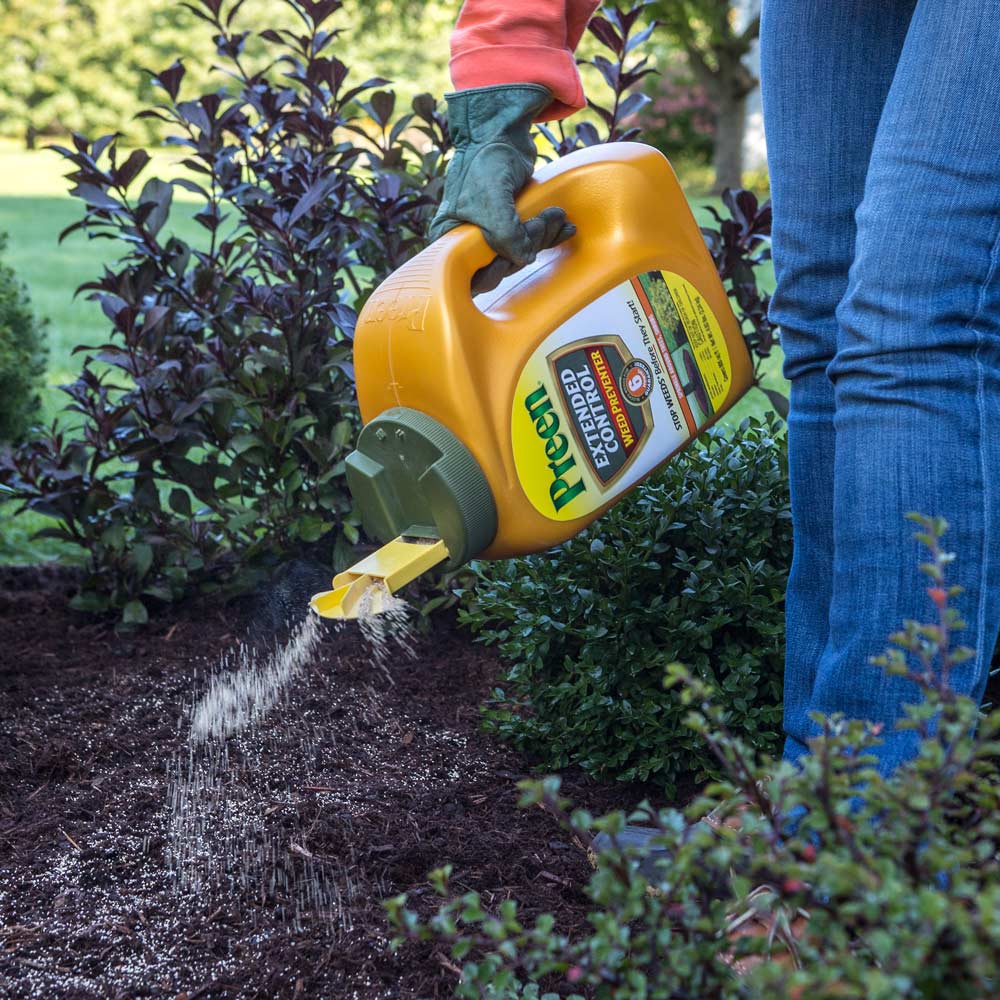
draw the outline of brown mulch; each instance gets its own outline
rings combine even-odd
[[[381,899],[406,891],[425,914],[435,903],[425,875],[448,861],[458,890],[476,889],[491,905],[516,896],[527,919],[547,910],[570,932],[583,926],[589,905],[581,889],[590,874],[584,854],[542,810],[518,810],[516,782],[530,773],[530,762],[479,732],[479,704],[498,676],[497,661],[445,618],[415,640],[414,659],[395,647],[381,668],[355,626],[327,629],[317,654],[260,724],[230,742],[225,784],[184,864],[201,865],[206,875],[197,889],[180,879],[171,782],[192,765],[186,720],[226,653],[250,633],[259,650],[275,641],[277,620],[300,614],[302,597],[323,583],[307,573],[250,606],[192,605],[165,612],[140,633],[126,637],[67,608],[73,584],[56,570],[0,568],[0,996],[60,998],[450,997],[457,977],[445,953],[429,945],[409,945],[393,954]],[[649,790],[597,785],[573,773],[563,777],[565,794],[596,813],[633,804]]]

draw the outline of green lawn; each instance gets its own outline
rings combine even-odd
[[[49,365],[46,390],[43,397],[43,414],[47,423],[57,414],[65,397],[56,387],[74,378],[73,348],[79,344],[100,343],[107,333],[107,325],[100,307],[82,297],[74,299],[72,294],[78,285],[98,274],[103,263],[112,259],[112,244],[74,236],[60,248],[57,244],[58,233],[80,216],[76,206],[67,195],[0,196],[0,230],[9,235],[7,260],[28,286],[36,313],[49,318]],[[51,540],[31,540],[34,532],[47,525],[49,520],[29,512],[14,515],[8,505],[0,515],[0,561],[26,564],[63,555],[59,545]],[[5,174],[0,165],[0,179]]]
[[[98,275],[104,262],[112,260],[112,244],[74,235],[61,248],[57,244],[58,233],[80,216],[76,206],[68,197],[0,197],[0,230],[9,234],[7,261],[28,286],[36,312],[50,319],[49,337],[50,361],[48,380],[50,388],[45,397],[46,418],[51,418],[61,404],[56,386],[71,379],[75,366],[71,353],[75,345],[94,343],[106,336],[107,323],[99,307],[82,297],[74,298],[74,291],[81,283]]]
[[[58,388],[78,375],[80,358],[72,353],[75,346],[100,344],[108,337],[109,325],[99,306],[82,295],[73,296],[78,286],[101,275],[103,266],[113,263],[121,252],[120,246],[109,240],[91,240],[81,233],[73,233],[60,245],[58,239],[60,232],[81,217],[82,203],[68,196],[69,184],[62,178],[67,169],[59,155],[45,150],[28,153],[9,144],[0,144],[0,232],[7,232],[9,239],[6,260],[28,287],[36,314],[49,318],[49,366],[43,400],[43,417],[46,424],[59,414],[67,397]],[[0,516],[0,562],[25,564],[68,554],[52,540],[31,541],[33,533],[49,523],[48,519],[29,513],[12,516],[8,507]],[[182,238],[193,240],[202,229],[186,215],[183,203],[174,209],[176,233]],[[177,175],[176,157],[164,155],[148,169],[169,177]]]
[[[0,231],[9,234],[7,260],[30,290],[35,312],[50,319],[49,338],[50,362],[43,410],[47,422],[61,409],[63,397],[57,387],[72,379],[79,370],[78,359],[71,354],[75,346],[103,343],[110,327],[97,304],[74,294],[79,285],[100,276],[103,267],[114,262],[121,253],[122,245],[106,240],[93,240],[78,231],[59,244],[59,233],[82,217],[82,202],[68,196],[69,184],[63,177],[68,168],[64,160],[52,151],[42,150],[29,153],[5,142],[0,145]],[[204,232],[178,204],[173,213],[175,230],[179,237],[190,240]],[[177,175],[176,155],[160,154],[139,182],[155,174],[169,178]]]
[[[49,341],[50,357],[43,412],[47,422],[57,415],[65,398],[57,387],[73,379],[79,369],[79,357],[71,353],[76,346],[103,343],[110,327],[97,304],[73,293],[80,284],[99,276],[104,265],[113,263],[122,250],[112,241],[88,239],[83,233],[74,233],[61,245],[57,242],[60,231],[80,218],[80,203],[68,196],[64,164],[56,154],[45,151],[30,153],[0,143],[0,231],[10,235],[7,259],[30,290],[36,312],[50,319]],[[7,513],[0,522],[0,562],[31,562],[61,554],[58,547],[49,541],[31,542],[30,535],[46,523],[43,518],[25,513],[14,518]],[[760,392],[751,392],[724,420],[733,426],[749,414],[762,414],[769,406]],[[174,209],[176,235],[189,241],[197,238],[200,228],[185,214],[183,204]],[[145,174],[176,175],[176,158],[164,154]],[[779,387],[784,384],[780,376],[781,354],[777,354],[767,362],[770,384]],[[700,223],[707,224],[710,220],[703,207],[717,202],[698,198],[695,204]]]

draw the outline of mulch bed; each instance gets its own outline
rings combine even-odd
[[[447,955],[428,944],[390,952],[381,899],[406,891],[425,913],[435,905],[427,871],[449,861],[459,890],[476,889],[492,904],[516,896],[526,917],[553,911],[564,931],[582,927],[590,905],[581,890],[590,873],[584,854],[542,810],[518,810],[516,782],[530,773],[530,761],[480,733],[478,706],[499,672],[496,659],[446,619],[415,642],[414,659],[395,648],[381,669],[355,626],[327,629],[317,654],[256,728],[233,740],[226,759],[228,777],[191,857],[205,868],[201,888],[180,887],[171,785],[191,762],[186,719],[224,655],[249,633],[260,649],[273,640],[282,616],[301,617],[302,597],[325,583],[308,572],[250,606],[192,605],[163,614],[138,635],[124,636],[67,608],[72,582],[55,570],[0,569],[0,997],[212,997],[450,997],[457,978]],[[634,804],[648,789],[600,786],[568,773],[563,790],[577,803],[597,813]],[[231,855],[220,875],[219,851]]]

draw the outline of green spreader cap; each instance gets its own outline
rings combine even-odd
[[[385,543],[401,535],[442,538],[449,550],[449,565],[456,567],[475,557],[491,543],[497,531],[497,508],[485,475],[467,448],[446,426],[415,409],[400,407],[388,409],[363,427],[356,449],[346,460],[348,484],[360,510],[366,532]]]

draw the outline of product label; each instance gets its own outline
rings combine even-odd
[[[651,271],[625,282],[593,302],[552,333],[537,348],[522,371],[515,393],[512,411],[512,441],[518,475],[526,494],[539,512],[554,520],[571,520],[593,512],[629,488],[704,427],[726,398],[732,375],[728,350],[718,321],[697,289],[689,281],[671,272]]]

